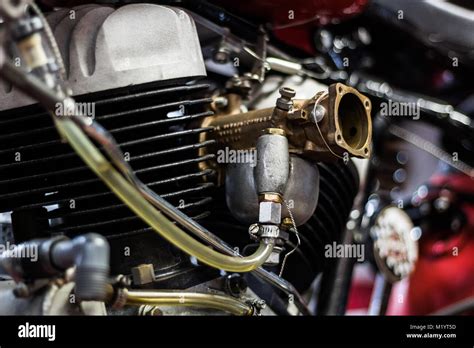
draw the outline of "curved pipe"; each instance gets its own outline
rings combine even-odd
[[[79,236],[71,240],[61,240],[54,244],[50,252],[52,264],[57,268],[62,269],[66,269],[74,265],[76,266],[75,277],[75,293],[80,300],[100,300],[104,299],[106,292],[105,286],[107,284],[109,272],[109,259],[110,249],[107,240],[101,235],[94,233]]]
[[[139,186],[142,192],[153,205],[162,210],[169,217],[175,220],[180,224],[191,232],[197,237],[224,253],[241,257],[230,245],[171,205],[165,200],[144,185]],[[44,107],[50,110],[54,110],[56,103],[65,101],[49,89],[45,88],[44,84],[36,77],[24,73],[8,61],[0,62],[0,68],[3,78],[24,92],[42,103]],[[302,297],[293,285],[284,279],[260,267],[255,270],[255,275],[289,295],[293,296],[297,306],[304,315],[312,315]],[[104,145],[109,155],[114,158],[111,153],[120,154],[116,146],[110,146]],[[91,122],[85,129],[92,129],[95,131],[98,124]],[[85,123],[82,117],[76,117],[73,119]],[[101,136],[108,136],[105,132]],[[113,141],[108,145],[114,145]],[[93,138],[97,141],[97,136]],[[89,130],[88,134],[91,135]]]
[[[80,300],[103,300],[106,296],[106,289],[109,272],[109,244],[103,236],[93,233],[79,236],[71,240],[62,236],[46,239],[35,239],[16,246],[11,250],[4,252],[0,254],[0,274],[8,274],[17,282],[24,280],[46,278],[56,276],[71,267],[76,266],[75,276],[76,280],[76,286],[75,293]],[[22,254],[26,257],[16,257]]]
[[[252,306],[232,297],[221,295],[200,293],[196,293],[177,291],[141,291],[129,290],[123,289],[126,299],[126,305],[144,305],[183,306],[192,307],[211,308],[230,313],[234,315],[245,316],[253,315],[254,311]]]
[[[157,232],[169,242],[190,255],[194,256],[200,261],[212,267],[232,272],[248,272],[257,268],[265,262],[272,252],[274,243],[272,240],[262,241],[258,249],[252,255],[245,257],[228,256],[214,250],[196,240],[183,231],[148,202],[132,184],[124,178],[100,152],[77,125],[68,118],[55,118],[56,125],[59,131],[91,169],[101,178],[118,197]]]

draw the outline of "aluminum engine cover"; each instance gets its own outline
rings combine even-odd
[[[59,48],[64,59],[67,75],[66,82],[74,96],[151,82],[206,75],[202,54],[194,22],[188,14],[180,9],[151,4],[132,4],[117,8],[95,5],[86,5],[54,12],[46,16],[57,39]],[[33,104],[35,101],[0,81],[0,111]]]

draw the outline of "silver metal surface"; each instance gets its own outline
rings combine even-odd
[[[311,120],[315,120],[316,124],[317,123],[321,122],[324,117],[326,113],[326,111],[322,105],[316,104],[311,114]]]
[[[259,217],[258,222],[264,224],[272,224],[279,225],[281,222],[281,217],[282,207],[280,203],[270,202],[264,202],[259,203]]]
[[[275,250],[273,251],[265,262],[265,265],[270,266],[275,266],[279,264],[280,263],[281,247],[280,250]]]
[[[278,226],[272,225],[262,225],[261,228],[260,233],[260,237],[263,238],[278,238],[279,236],[279,230]]]
[[[285,190],[289,174],[289,162],[288,141],[285,136],[273,134],[264,134],[258,138],[257,145],[257,164],[255,168],[255,183],[256,189],[259,194],[267,192],[282,194]]]
[[[206,73],[199,42],[193,20],[183,10],[151,4],[131,4],[116,9],[107,6],[87,5],[77,7],[73,9],[60,9],[47,17],[57,40],[60,51],[65,61],[66,73],[66,83],[72,90],[74,95],[79,95],[133,85],[157,81],[196,76],[205,76]],[[36,102],[14,88],[10,92],[0,88],[0,111],[34,103]]]
[[[293,215],[297,226],[304,224],[313,215],[317,205],[319,192],[319,171],[316,165],[310,163],[299,157],[292,155],[290,158],[290,167],[289,178],[283,196],[292,210]],[[259,220],[258,212],[259,210],[258,195],[255,186],[255,181],[253,173],[254,169],[248,164],[243,163],[228,165],[226,171],[226,202],[233,216],[238,220],[244,224],[251,224]],[[289,215],[287,207],[283,204],[282,217],[289,217]]]
[[[17,298],[13,292],[16,284],[12,281],[0,281],[0,315],[76,315],[106,315],[105,306],[103,302],[87,301],[80,303],[76,299],[73,292],[75,283],[71,282],[63,285],[51,284],[37,291],[34,296],[26,298]]]

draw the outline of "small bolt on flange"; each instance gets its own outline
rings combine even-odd
[[[285,111],[289,111],[291,110],[293,106],[293,102],[292,98],[294,98],[296,94],[295,90],[291,88],[287,87],[283,87],[279,89],[280,97],[277,99],[276,104],[277,108],[278,108]]]

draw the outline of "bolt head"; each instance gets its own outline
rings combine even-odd
[[[249,233],[252,235],[257,235],[259,233],[260,227],[258,224],[253,224],[251,225],[250,225],[249,229]]]
[[[295,97],[296,93],[295,90],[289,87],[283,87],[279,89],[279,91],[280,95],[285,98],[290,99],[294,97]]]

